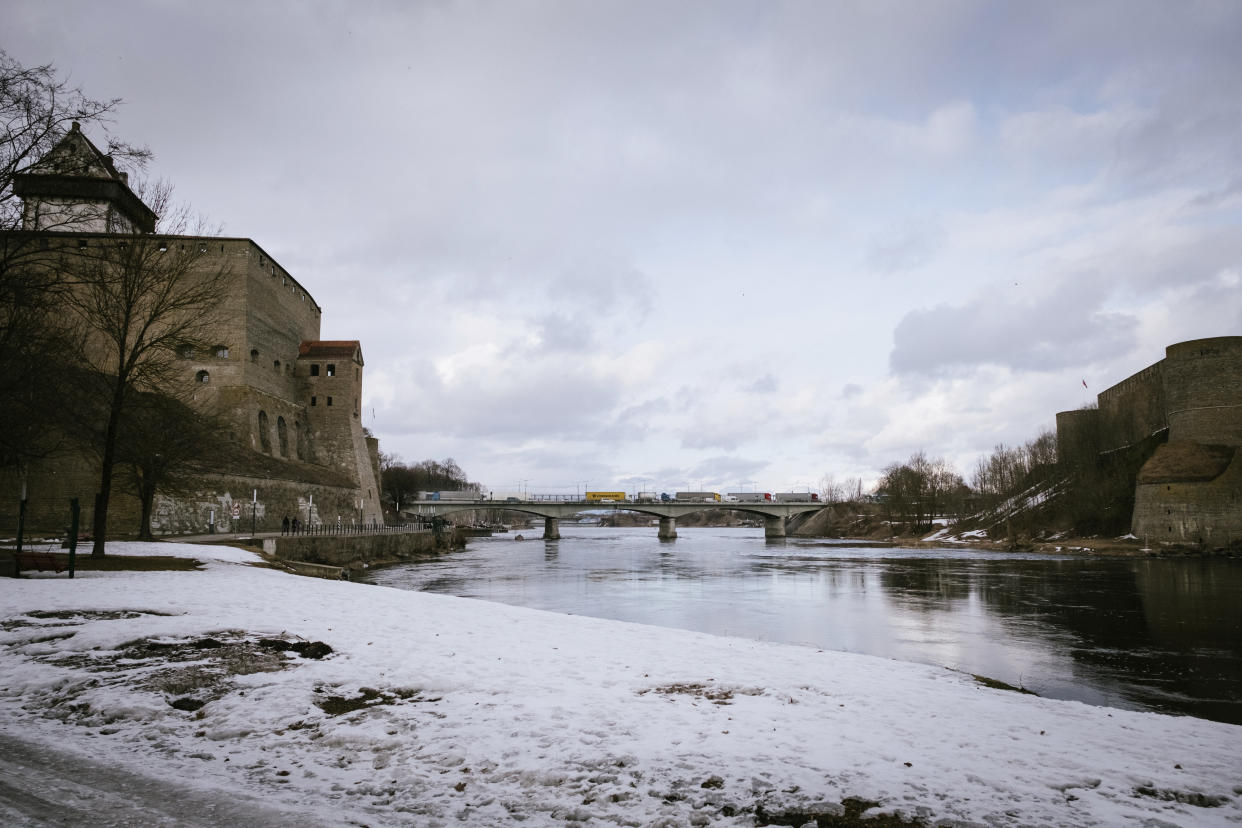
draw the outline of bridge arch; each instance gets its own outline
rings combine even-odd
[[[765,524],[765,536],[770,539],[785,538],[787,518],[793,515],[822,510],[829,504],[819,502],[789,503],[679,502],[675,501],[606,503],[577,501],[510,501],[481,500],[477,501],[419,501],[402,510],[403,514],[430,516],[452,514],[483,509],[501,509],[545,518],[544,539],[559,539],[559,520],[586,512],[629,511],[659,518],[659,538],[670,540],[676,537],[676,521],[679,516],[712,510],[727,510],[762,516]]]

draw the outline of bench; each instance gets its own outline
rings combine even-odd
[[[18,557],[18,571],[33,569],[40,571],[52,571],[59,573],[67,570],[67,563],[59,558],[47,552],[33,552],[23,551]]]

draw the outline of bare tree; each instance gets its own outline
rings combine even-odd
[[[63,430],[58,415],[72,409],[66,402],[73,389],[69,367],[77,345],[72,328],[59,324],[60,306],[66,287],[63,271],[56,265],[38,234],[23,232],[23,205],[14,188],[17,176],[45,156],[76,123],[106,128],[121,100],[95,100],[60,79],[51,64],[26,68],[0,50],[0,465],[22,464],[30,459],[45,456],[60,447]],[[133,170],[142,169],[151,156],[149,150],[108,139],[110,159]]]
[[[156,493],[183,494],[191,490],[201,474],[210,470],[208,458],[221,456],[227,451],[224,422],[214,414],[199,410],[174,397],[153,393],[135,393],[130,400],[118,434],[116,454],[120,482],[139,499],[141,507],[138,534],[138,540],[153,540],[151,524]]]
[[[189,384],[177,362],[181,349],[201,350],[210,347],[207,335],[216,320],[216,313],[225,298],[229,282],[229,271],[208,261],[206,244],[186,243],[159,235],[116,234],[89,248],[75,252],[67,270],[73,276],[65,302],[83,332],[83,345],[79,358],[91,378],[94,393],[99,396],[105,429],[94,447],[100,458],[100,480],[94,515],[94,556],[103,556],[109,504],[123,418],[134,392],[150,392],[176,396],[175,389]],[[161,199],[167,201],[168,189],[163,189]]]

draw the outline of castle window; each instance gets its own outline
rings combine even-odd
[[[281,367],[281,361],[277,358],[273,363],[274,370],[280,373]]]
[[[335,364],[328,364],[326,367],[326,375],[329,377],[335,376]]]
[[[218,345],[213,348],[216,359],[227,359],[229,356],[229,350],[227,346],[222,345]]]
[[[278,439],[281,457],[289,457],[287,426],[283,417],[278,417],[277,428]]]
[[[256,349],[252,349],[250,353],[250,358],[252,363],[257,363],[259,356],[259,351]]]
[[[209,373],[205,370],[201,370],[197,372],[195,377],[195,381],[199,383],[205,384],[209,383],[210,379]]]
[[[332,406],[333,404],[333,400],[332,396],[328,396],[326,399],[326,405],[328,406]]]
[[[199,244],[199,248],[198,248],[200,253],[207,253],[207,245],[205,242]]]
[[[313,407],[317,405],[317,397],[312,395],[310,404]]]
[[[269,418],[265,411],[260,410],[258,415],[259,435],[261,448],[264,453],[270,454],[272,449],[269,430]]]
[[[194,355],[194,349],[193,345],[184,344],[177,347],[177,354],[180,359],[191,359]]]
[[[168,248],[167,241],[161,240],[158,246],[159,252],[163,253],[167,252]]]
[[[312,363],[310,367],[310,376],[319,376],[320,370],[319,364]]]
[[[86,239],[79,239],[78,244],[78,249],[86,249],[88,244]]]

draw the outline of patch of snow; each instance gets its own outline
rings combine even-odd
[[[169,780],[199,791],[198,797],[246,796],[297,821],[310,809],[326,824],[410,825],[417,824],[674,824],[753,825],[755,811],[830,809],[849,796],[878,801],[879,812],[993,826],[1162,824],[1237,825],[1242,819],[1242,797],[1237,792],[1242,727],[1190,718],[1116,710],[984,688],[967,675],[920,664],[552,613],[439,595],[307,578],[241,564],[254,556],[244,550],[162,543],[114,545],[126,554],[166,554],[173,545],[211,565],[195,572],[131,572],[98,579],[0,579],[0,736],[43,743],[150,781],[145,802],[166,798]],[[168,646],[207,639],[257,648],[259,638],[326,642],[335,652],[320,660],[285,653],[280,669],[263,670],[242,659],[160,661]],[[46,776],[28,774],[23,791],[55,803],[61,791]],[[195,712],[174,709],[169,702],[197,694],[206,703]],[[156,641],[143,658],[134,657],[134,641]],[[332,698],[359,708],[333,714]]]

